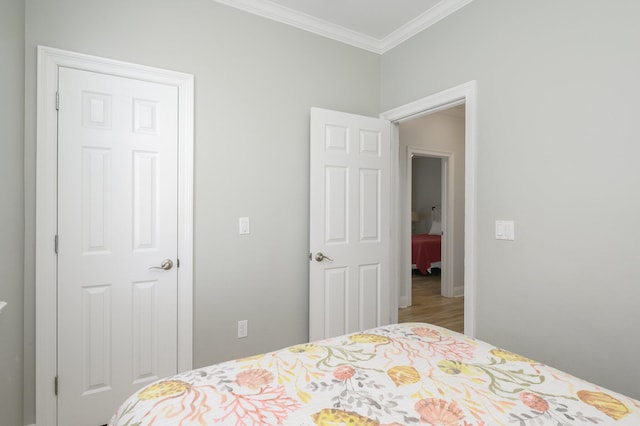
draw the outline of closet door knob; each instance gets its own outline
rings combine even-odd
[[[147,268],[150,269],[159,269],[168,270],[172,269],[173,265],[173,263],[171,259],[165,259],[161,262],[160,266],[158,266]]]

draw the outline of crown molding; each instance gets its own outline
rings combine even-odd
[[[295,10],[288,8],[267,0],[212,0],[218,3],[224,4],[244,11],[270,19],[316,34],[348,44],[359,48],[371,51],[378,54],[382,53],[379,48],[379,40],[363,34],[329,22]]]
[[[474,0],[441,0],[437,5],[418,16],[383,39],[379,41],[379,49],[383,53],[395,47],[452,14]]]
[[[213,1],[273,20],[313,33],[366,50],[379,54],[384,53],[405,41],[468,4],[474,0],[443,0],[435,6],[382,39],[378,39],[286,7],[268,0],[213,0]]]

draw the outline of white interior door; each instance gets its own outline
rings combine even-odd
[[[58,424],[68,426],[104,425],[124,398],[150,381],[177,372],[177,232],[178,96],[177,87],[62,67],[59,72],[58,183]]]
[[[390,123],[385,120],[314,108],[311,110],[310,165],[310,339],[315,340],[361,330],[389,323],[390,277],[389,257],[390,237]]]

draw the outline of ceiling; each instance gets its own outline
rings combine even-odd
[[[464,6],[474,0],[213,0],[218,2],[290,25],[367,50],[381,54],[394,47]]]

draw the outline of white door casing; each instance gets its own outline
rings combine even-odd
[[[58,422],[64,425],[98,425],[106,423],[120,403],[130,394],[151,381],[177,373],[177,268],[155,269],[166,258],[168,265],[177,264],[177,111],[178,89],[173,86],[60,67],[58,93]]]
[[[310,148],[310,341],[362,330],[389,323],[390,293],[389,236],[390,212],[390,123],[384,120],[316,108],[311,109]],[[320,252],[326,256],[323,260],[318,257]]]
[[[453,249],[454,233],[453,220],[455,213],[453,199],[454,177],[454,154],[450,152],[442,152],[434,150],[408,146],[405,157],[406,165],[406,175],[404,179],[403,191],[405,202],[402,214],[408,214],[412,209],[412,157],[417,156],[440,158],[442,166],[441,178],[442,186],[442,195],[441,199],[442,211],[442,257],[441,294],[445,297],[454,297],[453,272]],[[411,293],[411,275],[407,273],[399,284],[405,288],[399,292],[400,296],[398,303],[400,308],[410,306],[412,302]],[[402,267],[406,270],[410,270],[411,248],[411,238],[404,240],[405,245],[403,253],[409,253],[409,256],[399,256]],[[401,232],[411,236],[411,220],[405,220]]]
[[[137,268],[149,274],[137,280],[137,288],[131,291],[134,303],[145,313],[133,329],[146,332],[159,325],[151,322],[159,319],[152,316],[150,303],[156,282],[162,284],[163,274],[172,276],[181,284],[173,290],[177,335],[173,333],[173,347],[177,347],[169,361],[179,371],[190,369],[192,364],[192,328],[193,156],[193,77],[186,74],[142,66],[39,46],[38,51],[36,218],[36,366],[36,421],[39,426],[58,424],[57,400],[53,386],[58,367],[56,318],[58,314],[56,303],[56,284],[57,258],[55,251],[57,228],[57,173],[61,173],[61,182],[72,177],[63,175],[68,171],[58,167],[56,92],[59,76],[66,73],[60,69],[67,67],[115,77],[168,86],[177,98],[178,107],[173,120],[178,126],[172,131],[177,139],[177,188],[169,189],[177,200],[177,213],[174,207],[172,232],[178,235],[171,254],[175,263],[179,257],[180,267],[168,271],[146,271],[148,266],[157,266],[165,253],[159,254],[147,265],[147,260],[141,261]],[[147,170],[138,176],[143,178],[135,180],[139,197],[137,221],[142,224],[141,218],[150,215],[149,200],[153,191],[143,191],[152,188],[154,155],[143,149],[136,160],[140,170]],[[167,362],[153,356],[149,349],[153,344],[164,343],[142,336],[138,354],[138,367],[139,385],[143,387],[145,379],[164,374],[159,365]],[[81,172],[94,177],[93,189],[102,187],[95,183],[108,156],[97,147],[89,147],[80,157],[88,158],[88,166]],[[97,307],[111,299],[103,296],[110,291],[105,285],[106,279],[98,282],[86,292],[77,307]],[[131,100],[133,107],[138,108],[141,118],[138,122],[140,132],[152,132],[148,125],[153,122],[153,102],[140,95],[137,105]],[[100,103],[106,101],[101,90],[96,90],[83,101],[94,108],[91,118],[98,122],[106,117],[100,113]],[[84,325],[90,324],[95,329],[101,329],[98,310],[85,310]],[[61,260],[61,279],[64,279],[65,245],[71,241],[61,234],[60,238]],[[89,191],[94,196],[84,199],[93,202],[90,208],[104,207],[93,191]],[[145,231],[138,233],[138,243],[148,240],[152,227],[147,227]],[[94,230],[105,225],[99,213],[93,220]],[[101,388],[98,380],[89,393],[98,393]],[[60,392],[65,392],[66,380],[60,377]],[[99,377],[104,371],[93,369],[91,378]],[[146,360],[159,367],[152,373]],[[95,350],[105,341],[94,340]],[[73,244],[88,241],[83,236]],[[165,224],[156,222],[156,230]],[[71,261],[68,265],[83,267]],[[82,229],[82,221],[74,226]],[[64,303],[64,294],[61,298],[61,308]],[[82,370],[79,364],[75,371]],[[96,252],[93,257],[101,257]]]
[[[402,193],[405,182],[399,167],[399,123],[465,103],[465,172],[464,281],[464,333],[475,338],[476,274],[476,264],[477,252],[476,248],[477,208],[476,176],[477,152],[477,119],[478,115],[477,94],[477,81],[470,81],[384,112],[381,117],[393,123],[391,143],[393,159],[392,185],[393,191],[392,201],[396,207],[392,211],[392,230],[410,229],[407,224],[409,211],[398,195]],[[410,232],[397,232],[391,243],[392,253],[391,262],[401,266],[410,264],[410,251],[398,254],[403,247],[410,247]],[[398,321],[398,285],[401,281],[402,267],[393,270],[392,293],[391,323]]]

